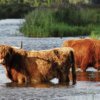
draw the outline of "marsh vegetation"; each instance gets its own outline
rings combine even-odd
[[[100,26],[100,0],[12,0],[0,0],[0,19],[11,18],[25,18],[26,22],[25,22],[20,30],[25,36],[32,37],[59,37],[74,36],[89,35],[93,37],[98,37],[100,33],[99,34]]]

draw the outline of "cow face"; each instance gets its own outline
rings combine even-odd
[[[0,47],[0,64],[5,65],[11,64],[10,63],[12,59],[13,49],[11,47],[2,45]]]

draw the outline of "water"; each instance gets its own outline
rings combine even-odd
[[[77,84],[73,86],[71,84],[67,86],[66,85],[58,84],[57,85],[58,81],[57,79],[51,80],[54,82],[51,84],[30,84],[24,84],[20,85],[15,83],[11,83],[11,82],[6,76],[5,70],[4,70],[3,66],[0,65],[0,100],[79,100],[99,100],[100,98],[100,72],[97,72],[95,69],[91,68],[86,71],[88,72],[83,73],[81,72],[77,72]],[[35,50],[48,49],[61,46],[62,42],[67,39],[72,39],[72,37],[66,38],[29,38],[25,37],[19,32],[19,28],[25,20],[23,19],[8,19],[4,20],[0,20],[0,44],[4,44],[14,46],[20,47],[21,40],[23,43],[23,48],[27,50],[31,50],[33,49]]]

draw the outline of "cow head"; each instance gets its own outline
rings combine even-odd
[[[0,64],[7,66],[9,66],[10,62],[12,61],[13,53],[13,48],[9,47],[11,46],[1,45],[0,48]]]

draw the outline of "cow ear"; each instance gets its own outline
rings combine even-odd
[[[60,55],[58,50],[54,50],[54,53],[59,59]]]
[[[54,50],[54,54],[57,55],[59,54],[58,50]]]

